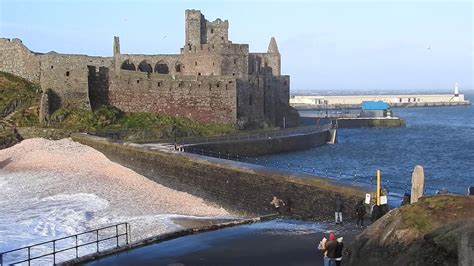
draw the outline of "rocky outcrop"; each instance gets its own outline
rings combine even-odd
[[[421,198],[419,202],[392,210],[357,236],[351,248],[350,265],[457,265],[461,247],[461,240],[464,236],[474,232],[474,197],[467,196],[444,195]]]
[[[23,140],[23,137],[15,130],[11,131],[8,129],[6,129],[1,132],[0,133],[0,150],[3,149],[10,147]]]

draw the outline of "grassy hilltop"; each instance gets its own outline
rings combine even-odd
[[[39,123],[39,107],[42,91],[39,86],[21,78],[4,72],[0,72],[0,116],[2,120],[0,126],[0,138],[10,136],[12,132],[12,127],[17,127],[24,138],[43,137],[55,139],[66,137],[75,132],[99,132],[116,131],[124,133],[129,140],[152,139],[179,137],[203,136],[229,134],[238,131],[233,126],[213,123],[202,123],[183,118],[179,118],[153,113],[125,113],[113,106],[102,106],[93,111],[64,106],[53,112],[50,124],[45,126]]]

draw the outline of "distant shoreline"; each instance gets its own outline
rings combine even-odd
[[[369,95],[332,95],[328,96],[316,95],[295,95],[290,97],[290,105],[298,110],[315,110],[338,109],[360,109],[362,102],[367,101],[382,101],[387,103],[392,107],[427,107],[450,106],[460,106],[469,105],[472,103],[467,99],[465,99],[465,94],[380,94],[382,95],[373,94]]]

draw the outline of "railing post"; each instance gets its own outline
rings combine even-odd
[[[55,261],[56,253],[55,249],[56,243],[55,245],[55,240],[53,240],[53,265],[55,265]]]
[[[96,238],[97,242],[96,240],[97,248],[97,254],[99,251],[99,230],[96,230]]]
[[[31,247],[28,247],[28,265],[30,265],[31,259]]]
[[[78,236],[76,233],[75,238],[75,244],[76,254],[76,258],[78,258]]]
[[[127,244],[130,249],[131,245],[131,225],[127,223],[126,222],[127,230],[126,228],[127,238]]]
[[[118,232],[118,225],[114,226],[116,227],[116,243],[117,247],[119,247]]]

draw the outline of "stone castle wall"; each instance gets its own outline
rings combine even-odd
[[[0,71],[2,71],[16,75],[26,79],[27,80],[34,83],[39,83],[40,77],[40,68],[39,70],[40,63],[38,57],[25,46],[20,39],[12,39],[0,38]]]
[[[248,58],[249,46],[245,44],[233,44],[229,43],[225,44],[222,43],[218,44],[203,44],[195,46],[188,46],[182,49],[181,48],[183,62],[186,67],[185,73],[191,75],[201,75],[205,76],[216,75],[230,75],[240,77],[248,75]]]
[[[156,112],[190,118],[205,122],[215,122],[232,124],[269,122],[276,125],[280,124],[283,114],[277,109],[288,110],[289,86],[289,77],[280,75],[280,55],[274,38],[271,39],[267,53],[249,53],[249,44],[234,44],[228,40],[228,21],[219,19],[211,22],[206,20],[199,10],[186,10],[186,42],[179,54],[161,55],[121,54],[119,38],[114,38],[113,57],[98,57],[83,55],[71,55],[52,52],[41,54],[33,53],[18,40],[0,39],[0,70],[14,74],[40,84],[47,96],[44,103],[48,103],[51,107],[41,109],[51,112],[62,106],[91,109],[104,104],[110,104],[128,112]],[[46,112],[40,117],[49,117]]]
[[[184,117],[205,122],[216,122],[230,124],[235,123],[237,116],[237,112],[236,103],[237,99],[236,90],[236,79],[231,77],[204,77],[186,76],[182,75],[178,76],[120,70],[119,73],[110,73],[111,78],[110,80],[108,96],[109,103],[126,112],[156,112],[169,115]]]
[[[54,96],[56,94],[60,102],[55,104],[62,106],[66,106],[71,105],[83,108],[90,109],[89,86],[89,72],[88,65],[97,66],[103,66],[107,67],[111,65],[111,58],[84,56],[86,55],[69,55],[53,53],[50,53],[39,56],[40,63],[40,84],[43,90],[51,90]]]

